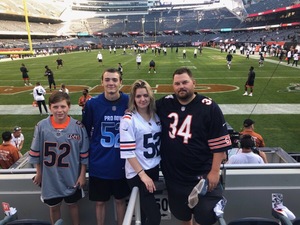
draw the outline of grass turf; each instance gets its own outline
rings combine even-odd
[[[100,78],[103,70],[110,67],[116,67],[120,61],[123,66],[123,84],[130,85],[137,79],[146,79],[153,88],[157,84],[171,84],[173,71],[178,67],[185,66],[190,67],[198,84],[229,84],[239,87],[237,91],[218,93],[203,93],[215,100],[219,104],[243,104],[300,103],[300,92],[288,92],[286,87],[299,82],[299,69],[288,67],[266,61],[264,67],[258,67],[258,58],[251,56],[248,61],[245,56],[234,54],[231,70],[227,69],[225,58],[226,54],[214,49],[204,48],[203,53],[196,58],[192,57],[194,48],[187,48],[187,59],[182,59],[182,47],[177,54],[169,48],[167,55],[155,55],[149,51],[142,55],[142,62],[141,69],[137,70],[134,53],[130,50],[124,55],[121,49],[115,54],[110,54],[108,50],[102,50],[104,66],[100,66],[96,58],[98,51],[69,53],[58,56],[64,60],[64,67],[57,70],[55,61],[58,55],[0,62],[0,78],[1,86],[24,86],[19,69],[23,62],[29,71],[30,80],[33,85],[39,80],[45,88],[48,82],[44,76],[44,66],[48,65],[53,71],[58,88],[62,82],[67,85],[86,85],[93,87],[100,84]],[[239,131],[244,119],[250,116],[256,121],[255,128],[265,139],[267,146],[274,147],[281,147],[288,152],[300,152],[299,146],[300,142],[300,115],[253,115],[249,112],[244,115],[225,115],[225,119],[235,130]],[[25,143],[23,152],[29,150],[34,126],[42,118],[38,115],[27,116],[23,115],[0,115],[0,127],[2,131],[11,129],[16,125],[21,126],[25,137]],[[10,95],[0,95],[0,105],[6,105],[31,104],[33,100],[31,91]],[[254,94],[252,98],[242,96],[244,84],[247,78],[248,70],[251,65],[255,67],[256,76]],[[148,74],[148,64],[152,58],[156,63],[157,74]],[[76,104],[81,93],[70,93],[72,104]],[[165,95],[157,93],[156,99]],[[80,119],[79,115],[74,118]]]

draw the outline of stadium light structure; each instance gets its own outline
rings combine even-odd
[[[28,17],[27,5],[26,0],[22,0],[24,9],[24,13],[25,19],[26,29],[28,37],[28,41],[29,49],[28,51],[0,51],[0,54],[3,55],[15,55],[30,54],[34,54],[33,47],[32,48],[32,43],[30,31],[30,27]]]

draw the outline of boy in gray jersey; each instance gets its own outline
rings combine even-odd
[[[54,92],[49,98],[49,108],[52,114],[47,118],[42,120],[36,125],[32,142],[30,153],[30,163],[35,164],[36,168],[36,175],[33,179],[33,183],[41,186],[41,198],[50,208],[50,216],[52,224],[61,218],[60,206],[64,199],[69,208],[73,225],[79,225],[79,217],[77,201],[83,198],[81,188],[85,185],[86,179],[85,175],[88,161],[88,157],[89,141],[86,130],[83,124],[68,115],[70,107],[70,98],[68,94],[61,92]]]

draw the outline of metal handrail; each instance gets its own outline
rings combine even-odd
[[[135,225],[139,225],[141,224],[141,220],[140,203],[139,188],[137,187],[133,187],[128,204],[124,219],[122,225],[131,225],[132,217],[133,219],[133,212],[135,215]]]

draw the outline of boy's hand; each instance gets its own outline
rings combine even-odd
[[[32,179],[34,184],[39,186],[40,187],[41,187],[42,177],[39,175],[35,175]]]

